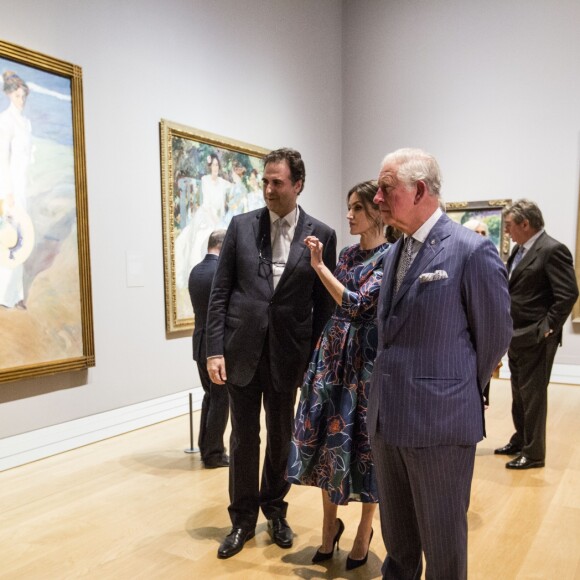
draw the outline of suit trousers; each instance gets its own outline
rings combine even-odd
[[[512,416],[516,431],[509,441],[514,445],[522,448],[522,454],[530,460],[539,461],[544,461],[546,453],[546,427],[548,399],[547,391],[554,359],[558,346],[558,340],[557,336],[551,336],[537,344],[527,344],[517,349],[517,342],[513,339],[508,352],[508,357],[511,376],[512,398]]]
[[[202,402],[198,443],[202,461],[209,464],[220,460],[225,452],[223,439],[229,416],[229,400],[226,385],[215,385],[210,379],[206,364],[198,362],[197,366],[204,393]]]
[[[377,474],[382,535],[388,554],[382,566],[383,579],[396,580],[420,580],[422,572],[422,551],[425,554],[427,580],[463,580],[467,578],[467,512],[469,505],[475,458],[475,445],[453,445],[418,448],[394,446],[387,444],[377,432],[372,441],[372,448]]]
[[[228,508],[233,527],[251,530],[255,528],[260,507],[267,519],[286,517],[288,504],[284,499],[292,485],[286,481],[285,476],[292,432],[295,402],[297,389],[287,392],[277,392],[272,382],[268,349],[265,348],[254,376],[250,383],[243,387],[227,383],[230,400],[231,423],[229,485],[230,504]],[[262,399],[265,412],[266,426],[266,447],[261,482],[259,482],[260,460],[260,419]]]

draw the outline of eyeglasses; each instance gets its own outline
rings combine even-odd
[[[264,234],[261,239],[258,249],[258,256],[259,260],[258,271],[258,275],[266,278],[271,271],[272,266],[283,268],[286,266],[286,262],[274,261],[264,255],[264,247],[266,236],[266,234]],[[269,268],[266,273],[262,273],[262,267],[265,266]]]
[[[259,258],[260,262],[273,266],[285,267],[286,263],[287,262],[274,261],[264,256],[263,256],[261,247],[260,249],[259,247]]]

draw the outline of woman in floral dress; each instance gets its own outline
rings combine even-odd
[[[347,561],[347,570],[366,564],[372,532],[372,520],[378,500],[374,469],[366,423],[368,389],[377,347],[376,313],[382,273],[383,257],[389,246],[385,238],[379,210],[372,201],[378,189],[375,181],[367,181],[352,188],[347,195],[350,234],[360,236],[360,242],[341,251],[334,275],[322,262],[322,245],[316,237],[306,237],[305,242],[311,251],[311,264],[337,305],[319,340],[306,373],[297,411],[286,478],[292,483],[322,487],[323,511],[322,545],[313,558],[313,563],[330,559],[344,529],[344,524],[337,516],[337,507],[353,500],[362,502],[361,517],[353,547]]]

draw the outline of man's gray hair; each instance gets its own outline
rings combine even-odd
[[[542,213],[537,204],[530,200],[526,199],[518,199],[511,206],[507,206],[502,212],[504,216],[511,215],[515,223],[519,225],[525,220],[527,219],[531,227],[535,230],[540,230],[544,228],[544,221]]]
[[[387,163],[393,163],[398,166],[397,173],[397,178],[409,187],[414,186],[417,181],[423,181],[427,186],[431,194],[438,197],[440,196],[441,180],[441,175],[439,166],[434,156],[420,149],[410,148],[402,148],[391,153],[386,156],[383,161],[383,165]]]

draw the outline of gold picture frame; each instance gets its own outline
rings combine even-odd
[[[188,289],[188,281],[190,270],[205,257],[209,234],[216,229],[226,229],[232,216],[265,206],[261,189],[261,178],[263,171],[263,158],[269,151],[263,148],[185,126],[162,118],[160,122],[161,173],[166,329],[167,336],[194,329],[194,317]]]
[[[79,66],[4,41],[0,41],[0,184],[0,328],[0,383],[61,372],[82,370],[95,365],[90,264],[82,83],[82,71]]]
[[[502,211],[506,207],[512,204],[510,199],[502,199],[500,200],[491,200],[468,202],[446,202],[446,212],[450,218],[460,224],[464,224],[471,219],[476,219],[486,224],[488,228],[488,235],[492,242],[496,245],[502,261],[507,262],[510,250],[510,239],[505,230]]]

